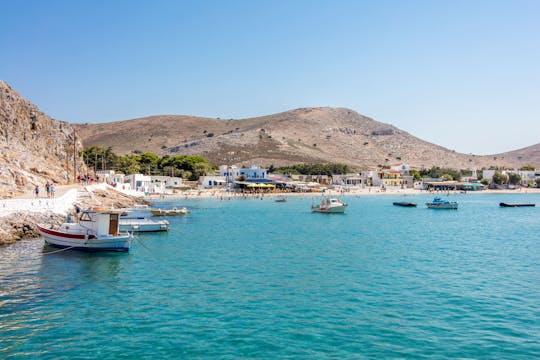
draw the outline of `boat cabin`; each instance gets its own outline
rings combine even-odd
[[[104,235],[108,235],[117,236],[119,233],[119,219],[122,211],[108,210],[109,211],[101,210],[87,210],[83,211],[79,219],[79,223],[80,225],[92,230],[97,236]]]

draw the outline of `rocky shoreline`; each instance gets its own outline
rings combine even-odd
[[[61,214],[51,213],[17,212],[0,218],[0,246],[14,243],[22,239],[40,238],[36,224],[40,223],[53,224],[60,224],[65,221],[65,216]],[[89,197],[78,200],[77,205],[83,209],[95,206],[102,206],[108,208],[124,208],[133,206],[136,204],[152,204],[143,199],[123,194],[114,190],[96,190],[93,197]]]

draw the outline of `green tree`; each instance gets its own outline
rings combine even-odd
[[[519,174],[515,173],[510,173],[508,176],[508,183],[512,185],[516,185],[520,183],[521,179],[521,177]]]
[[[520,170],[525,171],[535,171],[535,167],[531,165],[525,165],[521,167]]]
[[[156,155],[150,152],[145,152],[147,153],[140,154],[137,158],[138,164],[139,162],[140,169],[144,171],[148,174],[158,173],[158,165],[160,158]]]
[[[454,179],[452,175],[448,174],[444,174],[440,176],[440,177],[446,181],[452,181]]]
[[[498,185],[507,184],[509,176],[503,173],[498,170],[496,170],[494,174],[492,179],[493,183]]]
[[[138,160],[138,156],[133,154],[129,154],[118,157],[115,164],[115,169],[125,174],[131,174],[140,173],[140,166]]]
[[[410,170],[409,173],[409,174],[414,177],[412,178],[415,180],[421,180],[422,176],[421,177],[420,171],[416,170],[412,169],[414,170]]]
[[[194,165],[193,166],[192,174],[190,178],[190,180],[198,180],[200,176],[210,175],[213,171],[212,166],[208,164],[205,162],[199,162]]]

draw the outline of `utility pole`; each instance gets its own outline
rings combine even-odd
[[[69,183],[69,149],[69,143],[66,143],[65,149],[66,151],[66,182]]]
[[[73,151],[74,149],[73,158],[73,182],[76,183],[76,159],[77,155],[76,146],[76,134],[74,129],[73,134]]]

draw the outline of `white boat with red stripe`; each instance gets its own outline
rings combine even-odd
[[[95,208],[82,211],[77,223],[69,221],[57,227],[41,224],[37,225],[39,233],[44,237],[46,243],[57,247],[91,251],[128,251],[133,237],[129,232],[119,232],[119,218],[122,211],[114,210],[106,210],[102,208]]]

